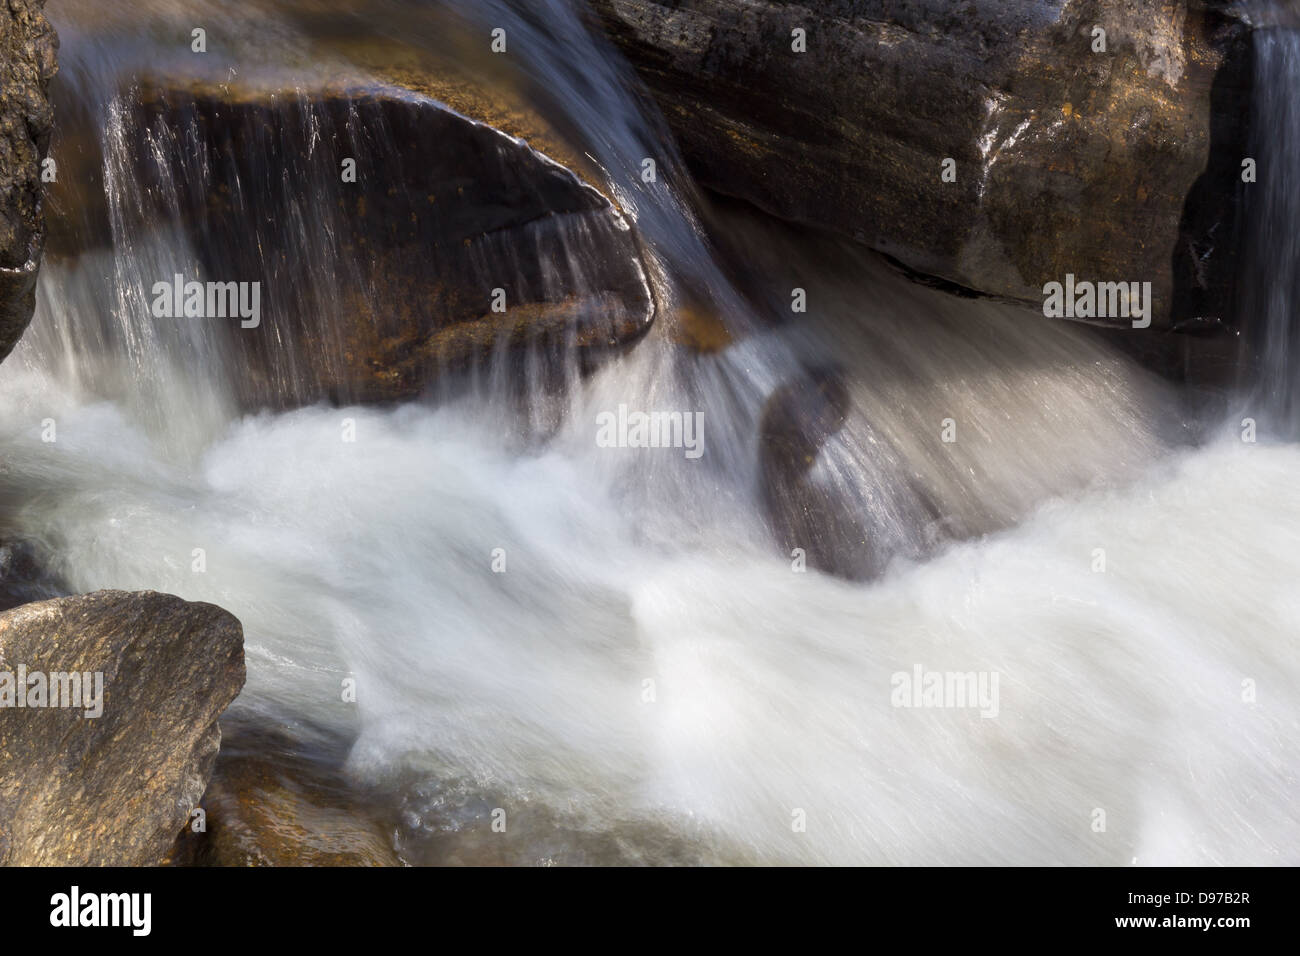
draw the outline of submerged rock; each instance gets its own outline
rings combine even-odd
[[[30,320],[35,304],[35,286],[44,238],[41,167],[49,146],[53,115],[45,94],[56,69],[57,37],[42,12],[45,0],[11,0],[0,7],[0,361],[10,352]]]
[[[153,592],[102,591],[25,605],[0,614],[0,865],[153,865],[163,860],[202,796],[221,741],[217,718],[243,687],[245,676],[242,627],[232,615],[218,607]]]
[[[1214,0],[1138,3],[1115,0],[978,0],[820,0],[799,4],[760,0],[595,0],[594,7],[613,38],[642,73],[701,181],[719,192],[745,199],[771,213],[853,237],[920,271],[980,292],[1043,304],[1042,286],[1071,274],[1090,281],[1151,281],[1156,329],[1195,320],[1200,329],[1228,308],[1233,261],[1230,238],[1240,182],[1244,28]]]
[[[30,542],[22,539],[10,540],[0,537],[0,613],[20,605],[61,596],[67,594],[68,589],[42,565],[38,549]]]
[[[188,828],[180,837],[169,861],[177,866],[394,866],[402,864],[393,847],[394,820],[385,818],[384,804],[351,783],[342,766],[347,754],[348,744],[332,734],[311,732],[300,725],[296,734],[243,719],[223,722],[224,745],[201,803],[206,815],[206,829],[200,832]]]
[[[943,538],[944,515],[928,493],[909,474],[905,463],[887,441],[854,412],[850,392],[839,369],[811,367],[775,390],[765,404],[760,420],[759,443],[760,497],[778,543],[788,558],[854,582],[879,578],[894,557],[922,559],[935,550]],[[879,470],[863,470],[867,462],[876,464]]]
[[[810,566],[856,580],[876,575],[879,565],[861,515],[852,513],[830,490],[820,486],[811,473],[824,446],[843,428],[850,411],[850,398],[842,379],[833,369],[814,370],[778,388],[764,405],[759,431],[759,467],[761,500],[782,551],[796,559],[803,554]]]
[[[850,411],[850,398],[843,381],[833,369],[812,370],[777,389],[767,400],[760,420],[759,447],[760,496],[781,551],[797,561],[801,556],[814,568],[852,579],[866,579],[877,575],[884,561],[876,555],[861,513],[856,513],[831,489],[818,482],[812,472],[823,447],[843,428]]]
[[[496,791],[490,782],[409,767],[364,784],[348,771],[347,762],[355,739],[297,716],[247,712],[222,718],[223,746],[201,805],[206,812],[206,832],[184,831],[168,860],[174,866],[351,866],[638,865],[654,860],[680,865],[751,862],[738,847],[724,846],[714,832],[676,833],[659,821],[629,820],[593,830],[587,818],[538,798],[519,800],[517,791]],[[494,808],[509,807],[509,829],[503,832],[494,827]]]

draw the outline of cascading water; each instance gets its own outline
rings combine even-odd
[[[679,346],[662,321],[637,345],[561,390],[505,395],[500,365],[464,388],[392,406],[314,406],[243,413],[232,386],[242,369],[203,323],[153,318],[144,293],[156,279],[200,267],[166,203],[144,195],[128,167],[130,123],[120,98],[100,105],[108,56],[55,4],[65,75],[100,125],[112,247],[45,263],[37,319],[0,374],[0,538],[25,541],[66,589],[151,588],[223,605],[244,622],[250,679],[231,716],[241,725],[277,726],[305,753],[323,736],[349,742],[340,771],[409,862],[1296,863],[1295,820],[1285,782],[1297,766],[1300,603],[1288,570],[1300,525],[1297,448],[1223,440],[1192,449],[1170,390],[1080,329],[913,285],[864,252],[789,230],[693,195],[660,121],[648,113],[632,73],[558,0],[518,13],[504,2],[440,10],[381,7],[406,41],[434,46],[446,22],[505,27],[556,125],[580,139],[643,237],[663,316],[684,296],[703,297],[725,318],[733,343],[711,354]],[[796,489],[765,486],[763,434],[774,394],[826,370],[843,413]],[[887,544],[871,583],[797,569],[764,498],[797,491],[813,504],[794,515],[827,514]],[[596,420],[620,405],[701,413],[705,453],[597,446]],[[896,707],[894,678],[917,668],[998,674],[997,712]],[[223,15],[252,48],[307,46],[303,22]],[[308,272],[323,302],[350,279],[326,242]],[[322,207],[284,228],[328,233],[342,223]],[[789,289],[804,287],[813,307],[789,319]],[[660,159],[655,184],[636,177],[646,155]],[[508,810],[507,839],[490,829],[496,807]],[[748,284],[730,280],[726,261],[745,261]],[[202,9],[162,6],[177,24]],[[339,695],[347,678],[358,686],[355,705]],[[345,418],[357,441],[339,441]]]
[[[1295,232],[1300,217],[1300,107],[1294,94],[1300,75],[1300,16],[1283,6],[1256,3],[1249,8],[1261,27],[1254,33],[1255,89],[1251,120],[1252,140],[1250,154],[1256,165],[1254,180],[1247,188],[1245,258],[1247,266],[1243,287],[1243,312],[1252,326],[1254,388],[1250,404],[1242,413],[1258,418],[1261,431],[1291,439],[1300,434],[1300,392],[1296,371],[1300,366],[1300,334],[1297,330],[1296,302],[1300,302],[1300,241]]]

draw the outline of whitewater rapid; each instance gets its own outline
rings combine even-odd
[[[194,454],[156,440],[120,404],[74,393],[18,355],[0,370],[0,490],[16,536],[36,543],[72,591],[148,587],[222,605],[240,617],[246,632],[250,682],[236,709],[296,716],[356,736],[347,769],[366,783],[423,780],[397,839],[417,861],[424,830],[487,828],[489,807],[544,807],[547,815],[511,845],[521,863],[562,855],[547,828],[628,833],[613,857],[654,860],[663,832],[693,844],[693,859],[719,862],[1245,864],[1298,862],[1293,796],[1297,761],[1300,606],[1292,565],[1300,530],[1299,447],[1243,443],[1232,429],[1202,448],[1167,453],[1131,482],[1047,501],[1016,528],[952,546],[927,564],[895,563],[883,579],[865,586],[797,570],[766,541],[759,521],[725,508],[664,515],[650,531],[597,464],[608,450],[560,439],[522,451],[475,402],[376,409],[319,407],[239,418]],[[1001,697],[996,719],[968,710],[892,706],[891,675],[914,669],[997,672]],[[483,805],[448,800],[442,788],[483,795]],[[57,442],[42,442],[42,420],[58,420]],[[356,704],[344,703],[340,687],[356,680]],[[492,570],[495,548],[504,549],[505,573]],[[193,550],[203,548],[206,569],[195,572]],[[340,438],[349,419],[357,441]]]

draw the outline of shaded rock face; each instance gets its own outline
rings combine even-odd
[[[53,115],[46,97],[49,82],[56,71],[57,38],[42,12],[44,0],[6,0],[0,4],[0,361],[10,352],[30,320],[35,304],[35,285],[43,242],[41,163],[48,151]]]
[[[192,248],[199,274],[183,276],[206,283],[259,283],[257,325],[230,314],[157,318],[160,323],[205,325],[226,351],[244,404],[271,407],[318,400],[387,401],[412,398],[445,373],[473,369],[496,357],[522,356],[543,369],[585,368],[646,332],[653,317],[653,300],[636,237],[622,213],[600,191],[525,143],[408,89],[388,85],[324,84],[302,92],[267,81],[237,88],[203,81],[144,80],[139,91],[123,100],[121,124],[110,128],[108,139],[125,145],[120,174],[129,198],[112,213],[126,235],[143,236],[178,223],[180,238]],[[154,282],[173,283],[175,276],[146,274],[130,294],[144,311],[155,307]],[[87,216],[82,246],[108,241],[108,210]]]
[[[0,615],[0,723],[0,865],[153,865],[163,860],[202,795],[221,740],[216,718],[242,689],[245,675],[241,624],[219,607],[153,592],[102,591],[25,605]],[[92,678],[82,683],[102,687],[102,694],[78,697],[61,682],[57,701],[78,700],[82,706],[54,706],[54,674],[102,674],[102,685]],[[27,673],[26,707],[11,706],[19,667]],[[44,706],[33,706],[37,672],[50,681]]]
[[[1215,320],[1226,306],[1241,155],[1231,144],[1242,142],[1245,28],[1212,0],[972,0],[820,0],[799,4],[765,0],[594,0],[604,26],[644,76],[702,182],[718,191],[749,200],[769,212],[856,238],[918,270],[978,291],[1042,305],[1044,284],[1072,274],[1093,281],[1152,281],[1154,328]],[[806,30],[806,53],[792,50],[794,29]],[[954,159],[955,182],[942,181],[944,160]],[[1094,51],[1096,27],[1105,31],[1105,51]],[[1231,162],[1210,157],[1211,140]]]

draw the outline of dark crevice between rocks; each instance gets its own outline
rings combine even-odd
[[[1167,328],[1135,329],[1088,326],[1088,332],[1162,377],[1184,387],[1181,394],[1189,421],[1216,419],[1225,407],[1244,355],[1241,343],[1245,321],[1241,313],[1239,273],[1243,261],[1245,184],[1241,180],[1241,162],[1247,155],[1254,70],[1252,36],[1231,3],[1211,0],[1201,6],[1205,33],[1222,58],[1211,84],[1208,127],[1210,138],[1205,169],[1190,187],[1183,204],[1176,243],[1171,255],[1172,285]]]
[[[1210,141],[1206,167],[1186,196],[1172,260],[1171,330],[1182,336],[1235,339],[1242,329],[1237,306],[1238,271],[1241,265],[1243,208],[1246,186],[1243,182],[1241,162],[1246,157],[1254,73],[1251,34],[1229,11],[1211,5],[1206,12],[1207,32],[1224,56],[1210,88]],[[1236,358],[1234,346],[1200,345],[1195,355],[1209,355],[1210,361],[1194,365],[1196,356],[1188,349],[1174,359],[1167,373],[1191,383],[1224,384],[1231,377]]]

